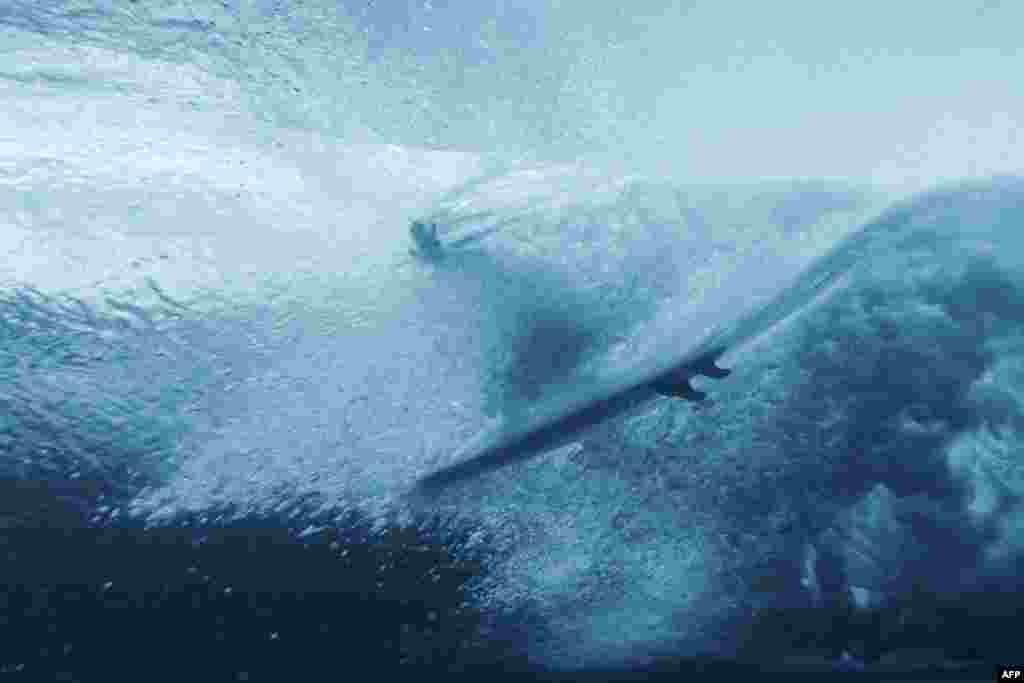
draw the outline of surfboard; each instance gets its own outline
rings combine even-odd
[[[562,396],[555,397],[531,413],[530,417],[515,425],[502,424],[480,435],[450,463],[420,478],[413,489],[414,497],[432,498],[447,488],[490,472],[549,452],[577,440],[590,428],[605,421],[631,412],[659,396],[695,401],[702,401],[706,396],[692,387],[689,380],[698,375],[720,380],[731,372],[717,365],[719,359],[778,329],[783,324],[825,300],[848,280],[847,276],[875,239],[883,235],[887,224],[880,218],[850,235],[804,270],[772,298],[730,321],[717,325],[695,343],[674,354],[667,354],[648,365],[632,368],[607,379],[599,378]]]

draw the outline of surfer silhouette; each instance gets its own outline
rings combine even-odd
[[[410,228],[410,233],[416,248],[410,251],[411,254],[430,261],[437,261],[444,257],[444,250],[438,235],[438,228],[436,223],[421,221],[412,221]]]

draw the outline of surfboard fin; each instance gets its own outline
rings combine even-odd
[[[661,376],[652,383],[652,388],[661,396],[681,398],[696,402],[704,401],[707,397],[707,393],[696,389],[691,385],[690,380],[693,376],[700,375],[715,379],[721,379],[731,375],[731,370],[717,366],[715,361],[722,355],[722,350],[716,350],[705,355],[681,368]]]
[[[694,374],[698,374],[706,376],[710,378],[721,379],[730,375],[732,371],[729,369],[718,367],[715,362],[715,356],[706,356],[696,363],[692,368]]]
[[[707,397],[707,393],[693,388],[688,378],[681,380],[674,380],[670,379],[657,381],[652,385],[655,391],[662,396],[680,398],[696,402],[704,401]]]

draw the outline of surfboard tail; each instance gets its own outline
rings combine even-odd
[[[717,379],[722,379],[729,376],[733,372],[729,369],[720,367],[716,364],[717,357],[707,357],[698,364],[694,366],[694,370],[695,374],[703,375],[710,378]]]
[[[662,396],[669,397],[680,398],[695,402],[699,402],[707,399],[707,393],[696,389],[690,384],[690,380],[688,377],[680,380],[664,380],[656,382],[652,385],[655,391]]]

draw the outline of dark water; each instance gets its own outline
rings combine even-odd
[[[901,680],[987,680],[990,665],[1018,654],[1022,565],[1013,566],[1015,576],[983,582],[957,595],[915,594],[868,613],[841,602],[812,609],[767,611],[742,627],[747,634],[740,658],[664,657],[639,669],[545,673],[517,654],[518,632],[531,626],[510,614],[494,620],[464,607],[463,584],[481,568],[465,558],[456,561],[446,550],[459,539],[399,528],[374,534],[358,518],[322,519],[298,502],[277,514],[217,523],[214,510],[152,529],[132,520],[93,522],[67,499],[88,500],[100,486],[5,480],[3,487],[4,590],[1,615],[5,674],[13,680],[130,680],[139,675],[154,680],[278,680],[287,676],[345,676],[359,671],[385,675],[527,676],[541,680],[678,680],[679,674],[709,679],[729,675],[750,675],[767,670],[833,672],[842,665],[830,660],[852,649],[868,661],[868,672],[847,674],[872,680],[878,670]],[[300,530],[319,521],[324,529],[297,539]]]

